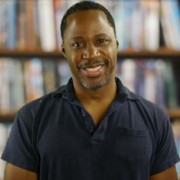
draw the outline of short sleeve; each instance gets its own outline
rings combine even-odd
[[[169,119],[166,115],[162,113],[159,117],[158,119],[161,118],[163,118],[159,121],[162,122],[159,127],[158,130],[157,140],[156,144],[155,153],[153,164],[152,163],[151,175],[161,172],[167,169],[176,164],[179,160],[179,158],[175,144],[174,136],[173,135],[171,123]]]
[[[6,161],[14,165],[30,171],[37,172],[38,167],[36,151],[34,150],[32,136],[32,131],[33,120],[32,115],[28,112],[26,108],[22,108],[17,114],[12,127],[10,135],[7,142],[3,153],[1,158]]]

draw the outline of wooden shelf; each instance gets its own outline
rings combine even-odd
[[[118,57],[121,58],[121,57],[124,58],[161,58],[165,59],[172,58],[180,59],[180,50],[169,49],[165,48],[161,48],[155,51],[143,50],[140,51],[128,50],[121,52],[121,50],[118,54]]]
[[[164,58],[162,59],[171,58],[180,58],[180,50],[169,49],[165,48],[160,48],[159,50],[153,51],[145,50],[137,51],[130,49],[123,51],[119,51],[118,54],[118,58]],[[0,49],[0,57],[14,57],[12,58],[19,57],[47,57],[57,58],[62,57],[62,54],[60,50],[58,52],[58,50],[50,52],[46,52],[41,49],[31,50],[14,50]]]
[[[0,57],[11,57],[15,58],[22,57],[45,57],[49,58],[47,57],[57,58],[62,57],[62,55],[61,51],[58,51],[46,52],[40,49],[32,50],[14,50],[0,49]]]
[[[12,113],[14,112],[7,114],[0,114],[0,122],[13,122],[13,121],[15,117],[16,112]]]
[[[168,115],[169,115],[171,119],[180,119],[180,108],[176,108],[178,109],[171,109],[166,111]]]

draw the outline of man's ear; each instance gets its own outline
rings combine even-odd
[[[119,47],[119,43],[117,39],[116,41],[117,47]]]
[[[63,43],[61,46],[61,51],[64,57],[66,58],[66,54],[65,49]]]

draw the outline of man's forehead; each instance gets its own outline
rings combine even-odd
[[[110,33],[109,31],[113,31],[111,33],[114,33],[112,26],[111,26],[103,12],[94,10],[92,11],[88,10],[90,11],[81,11],[74,14],[71,15],[73,16],[70,16],[67,22],[66,32],[68,32],[68,36],[72,35],[75,36],[79,36],[80,34],[84,35],[83,34],[89,35],[89,33],[94,36],[96,34],[105,33]]]
[[[100,10],[83,10],[81,11],[80,11],[73,13],[67,17],[67,23],[70,22],[75,21],[73,20],[78,21],[80,21],[86,19],[90,21],[90,20],[97,19],[101,17],[101,18],[105,18],[107,20],[106,16],[104,12]]]
[[[103,11],[99,10],[83,10],[72,14],[67,18],[67,22],[65,32],[65,38],[69,40],[71,39],[71,40],[75,37],[79,37],[79,36],[88,38],[93,37],[94,37],[98,34],[105,34],[112,37],[116,34],[114,34],[114,30],[112,26],[108,20],[105,13]]]

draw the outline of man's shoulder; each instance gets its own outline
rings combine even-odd
[[[116,82],[118,87],[118,97],[121,102],[123,102],[127,101],[131,106],[132,107],[136,107],[136,110],[139,106],[139,110],[146,109],[148,111],[152,110],[156,110],[161,111],[161,109],[154,103],[135,93],[129,89],[125,86],[123,84],[120,79],[116,78]]]
[[[157,115],[162,117],[167,116],[166,112],[165,111],[162,107],[160,107],[156,104],[135,93],[127,89],[126,88],[127,95],[128,93],[128,97],[127,99],[131,104],[131,105],[136,107],[136,110],[139,110],[139,112],[148,114],[152,116],[157,116]]]
[[[62,100],[62,98],[64,95],[66,91],[66,86],[63,86],[45,95],[43,95],[43,96],[28,103],[23,106],[22,107],[19,111],[21,113],[32,113],[34,114],[41,109],[42,111],[42,109],[46,109],[54,104],[57,100],[60,101]]]

